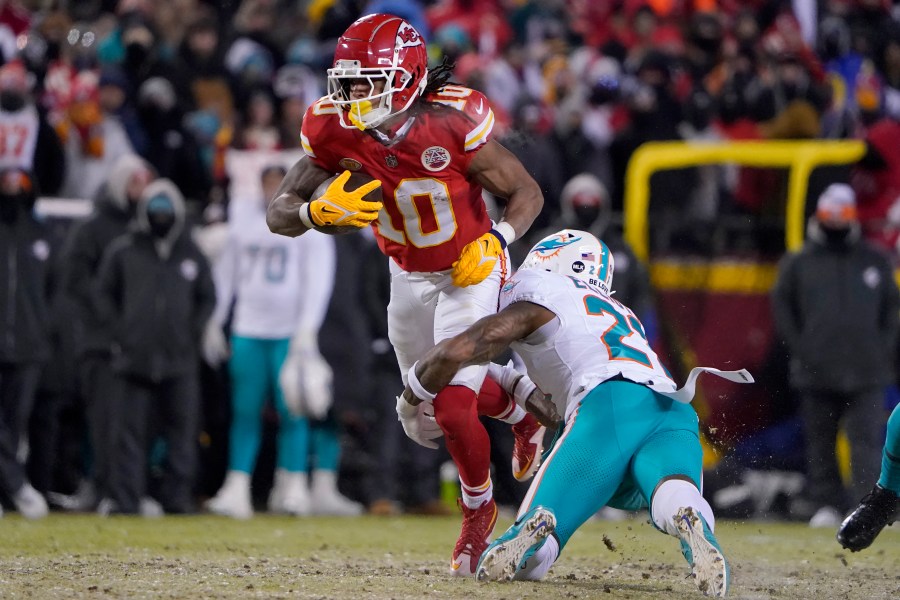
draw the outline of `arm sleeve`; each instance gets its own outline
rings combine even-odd
[[[335,243],[331,236],[310,231],[310,235],[305,235],[298,239],[306,242],[301,249],[300,272],[300,284],[302,292],[297,326],[295,330],[294,339],[300,343],[305,342],[304,337],[317,333],[322,325],[331,297],[334,285],[336,258]]]
[[[238,272],[238,249],[235,237],[230,231],[223,250],[212,267],[212,271],[215,290],[215,308],[212,314],[215,323],[221,327],[227,319],[232,301],[235,296]]]
[[[216,290],[212,275],[210,264],[199,248],[195,248],[195,253],[199,268],[197,281],[195,289],[195,308],[196,320],[195,327],[196,339],[200,340],[205,327],[217,306],[217,297]]]

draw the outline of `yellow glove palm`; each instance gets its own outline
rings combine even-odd
[[[458,260],[453,263],[451,274],[453,283],[458,287],[465,287],[479,283],[485,280],[493,271],[498,260],[503,256],[506,245],[505,241],[501,235],[493,229],[464,246]]]
[[[367,194],[381,186],[381,180],[374,180],[364,184],[355,190],[345,190],[344,186],[352,174],[346,170],[332,182],[321,196],[309,202],[309,218],[317,226],[347,226],[363,228],[375,221],[383,205],[380,201],[368,201],[364,199]]]

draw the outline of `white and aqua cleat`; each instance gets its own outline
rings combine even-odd
[[[730,574],[728,564],[716,538],[701,515],[691,507],[685,507],[678,510],[673,519],[677,528],[680,540],[682,553],[691,567],[691,575],[701,592],[705,595],[715,597],[725,597],[730,584]]]
[[[523,568],[527,560],[540,548],[556,528],[556,520],[553,511],[538,505],[518,519],[508,530],[489,545],[482,554],[476,568],[475,576],[478,581],[511,581],[519,570]]]

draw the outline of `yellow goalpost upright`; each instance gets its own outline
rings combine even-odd
[[[684,168],[706,164],[727,163],[757,167],[785,167],[789,169],[788,195],[785,219],[786,231],[785,247],[793,251],[802,245],[804,234],[805,197],[810,174],[817,166],[847,164],[858,161],[865,152],[865,143],[855,140],[830,141],[829,140],[805,141],[688,142],[678,141],[645,143],[632,155],[626,172],[624,202],[624,235],[639,259],[647,263],[649,256],[648,227],[649,181],[652,174],[660,170]]]

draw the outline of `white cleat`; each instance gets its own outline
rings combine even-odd
[[[553,512],[541,506],[534,508],[519,519],[502,535],[489,545],[483,554],[477,566],[475,576],[478,581],[512,581],[528,560],[542,545],[555,529],[556,521]]]
[[[223,484],[215,496],[205,503],[206,510],[215,514],[236,519],[249,519],[254,515],[253,511],[250,488],[250,479],[249,474],[236,471],[229,471]]]
[[[13,494],[12,499],[16,508],[25,519],[40,519],[46,517],[49,511],[47,503],[42,494],[26,482]]]
[[[337,474],[332,471],[314,471],[312,476],[311,497],[311,513],[315,515],[330,516],[341,516],[345,517],[362,515],[364,511],[363,505],[349,499],[340,493],[337,487]]]
[[[138,513],[145,518],[159,518],[164,516],[165,512],[161,504],[153,498],[149,496],[145,496],[140,499],[139,504]]]
[[[706,596],[726,597],[730,583],[730,573],[728,563],[714,535],[701,515],[691,507],[683,507],[672,517],[677,529],[683,555],[691,567],[691,575],[701,592]]]
[[[279,468],[275,475],[275,481],[268,500],[268,509],[270,513],[294,516],[308,516],[311,511],[311,502],[308,484],[308,475],[304,472],[290,472]]]

